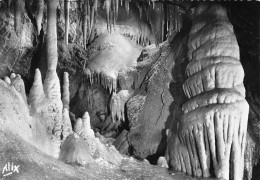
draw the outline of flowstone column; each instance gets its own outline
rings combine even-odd
[[[188,46],[189,50],[188,55],[189,63],[186,68],[187,79],[183,85],[183,89],[189,100],[183,105],[182,109],[184,113],[177,129],[177,134],[174,138],[173,142],[175,145],[170,154],[170,164],[175,169],[199,177],[207,177],[211,176],[219,178],[240,180],[243,179],[244,165],[244,152],[246,143],[247,126],[249,106],[245,98],[245,89],[243,84],[244,72],[240,60],[239,47],[231,24],[228,19],[226,9],[218,4],[213,4],[201,3],[196,9],[194,15],[193,23],[189,37]]]

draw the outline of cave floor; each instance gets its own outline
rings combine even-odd
[[[123,160],[120,167],[116,167],[101,160],[97,160],[84,166],[69,165],[55,159],[43,153],[23,140],[9,132],[3,131],[0,130],[0,179],[30,179],[34,180],[43,179],[50,179],[54,180],[58,179],[62,180],[69,179],[112,179],[146,179],[154,179],[153,180],[157,179],[187,180],[196,179],[180,173],[175,173],[167,170],[167,169],[152,165],[144,161],[138,161],[132,158],[126,157]]]

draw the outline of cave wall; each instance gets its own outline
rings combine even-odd
[[[10,75],[11,72],[15,72],[25,76],[28,72],[30,68],[33,55],[37,48],[38,40],[37,31],[32,22],[26,10],[25,2],[21,0],[20,9],[21,7],[20,18],[21,19],[17,20],[17,17],[15,9],[17,5],[15,1],[14,1],[8,5],[2,2],[1,1],[0,19],[1,25],[0,30],[1,34],[0,39],[0,50],[1,48],[0,57],[0,77],[2,78],[7,75]],[[22,21],[19,24],[19,30],[17,27],[17,21]]]

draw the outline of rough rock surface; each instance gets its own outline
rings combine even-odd
[[[2,96],[0,100],[1,107],[0,116],[1,122],[1,129],[8,129],[14,133],[20,136],[29,142],[32,142],[33,136],[31,128],[32,126],[32,119],[29,114],[29,110],[27,105],[23,99],[22,95],[16,91],[16,90],[13,85],[11,85],[6,82],[2,80],[0,80],[0,85]]]
[[[123,157],[122,156],[115,148],[114,146],[109,145],[101,143],[100,139],[96,137],[95,136],[94,132],[91,128],[90,122],[90,118],[88,112],[85,112],[85,113],[82,118],[77,119],[77,121],[74,127],[74,131],[85,140],[86,143],[89,147],[89,152],[92,156],[96,158],[100,158],[114,165],[119,166],[121,162]]]
[[[61,150],[58,159],[68,164],[85,165],[89,163],[92,163],[92,158],[89,150],[89,146],[80,136],[75,133],[72,133],[72,134],[68,136],[62,144],[61,146]]]
[[[177,127],[177,134],[173,133],[172,136],[175,146],[169,149],[170,157],[170,164],[174,169],[199,177],[209,177],[214,176],[218,178],[231,179],[243,179],[244,163],[244,154],[246,146],[247,123],[249,110],[248,102],[245,99],[245,91],[243,85],[244,72],[242,66],[239,62],[239,50],[232,26],[228,20],[226,9],[220,5],[216,4],[201,4],[195,9],[193,24],[190,33],[188,44],[189,51],[188,54],[189,63],[186,70],[188,77],[183,86],[183,90],[189,99],[183,106],[184,113]],[[209,60],[209,63],[200,63],[205,61]],[[220,56],[222,58],[215,58]]]
[[[180,68],[179,71],[179,77],[175,76],[172,72],[178,56],[185,56],[185,39],[183,39],[185,33],[181,33],[176,36],[173,44],[167,43],[161,45],[160,48],[151,50],[152,54],[150,54],[140,61],[137,67],[136,78],[134,80],[135,87],[141,87],[137,89],[134,94],[127,103],[127,112],[130,128],[128,139],[129,144],[133,147],[134,155],[141,158],[145,158],[150,155],[154,155],[156,153],[163,156],[166,148],[166,127],[170,125],[169,117],[174,117],[178,111],[178,107],[174,106],[170,111],[169,107],[173,104],[173,101],[177,101],[174,91],[178,90],[180,92],[181,86],[177,87],[173,82],[178,82],[183,78]],[[180,65],[175,66],[180,67]]]
[[[1,109],[1,124],[2,130],[8,130],[13,133],[40,149],[47,154],[51,154],[53,149],[48,135],[47,134],[45,123],[41,117],[36,115],[31,116],[31,112],[26,101],[25,102],[23,98],[24,94],[22,94],[16,89],[19,85],[24,86],[21,78],[18,84],[14,76],[20,76],[13,74],[11,76],[11,83],[9,84],[4,81],[0,80],[0,86],[3,96],[0,101],[2,106]],[[16,84],[16,88],[15,87]]]
[[[92,163],[88,166],[78,166],[68,165],[51,157],[43,153],[19,137],[13,134],[12,132],[5,130],[4,131],[0,130],[0,168],[3,169],[5,165],[9,162],[11,166],[11,164],[18,166],[19,173],[15,172],[8,176],[3,178],[9,179],[27,179],[31,180],[38,179],[58,179],[62,180],[67,179],[92,179],[96,180],[105,179],[109,179],[113,180],[118,179],[153,179],[157,180],[161,179],[170,180],[197,180],[196,178],[192,178],[185,175],[181,173],[168,171],[164,168],[153,166],[146,162],[137,161],[131,158],[124,158],[122,163],[120,167],[116,168],[108,164],[97,161]],[[11,171],[8,171],[0,175],[1,179],[2,177]]]
[[[22,0],[21,7],[22,12],[21,13],[21,17],[20,21],[23,20],[23,22],[20,22],[21,26],[20,33],[17,34],[15,28],[15,24],[16,19],[15,12],[15,8],[14,4],[11,4],[10,8],[5,7],[7,6],[3,2],[0,11],[0,43],[0,77],[2,78],[3,76],[10,75],[11,71],[22,75],[23,76],[27,74],[30,68],[33,55],[36,48],[35,47],[37,44],[37,32],[33,25],[33,24],[25,11],[25,2],[26,1]]]

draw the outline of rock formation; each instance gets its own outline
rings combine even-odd
[[[61,146],[61,151],[59,155],[59,160],[60,160],[68,164],[85,165],[92,162],[92,158],[89,151],[89,146],[80,136],[75,133],[74,133],[70,135],[66,138],[66,139]]]
[[[70,23],[69,19],[70,20],[69,16],[70,6],[70,0],[65,0],[64,6],[65,16],[64,14],[65,18],[65,44],[68,45],[69,41],[69,27]]]
[[[123,157],[122,156],[115,148],[113,145],[107,146],[104,143],[103,145],[99,139],[100,138],[95,137],[94,131],[91,128],[90,122],[90,118],[88,112],[85,112],[85,113],[82,118],[77,119],[77,121],[74,127],[74,131],[85,140],[89,147],[89,150],[90,154],[96,158],[100,158],[110,163],[118,166],[121,162]]]
[[[184,113],[178,126],[177,133],[172,136],[175,146],[167,151],[173,151],[170,156],[170,165],[175,169],[199,177],[203,177],[216,176],[217,178],[232,179],[243,179],[244,163],[244,153],[246,144],[247,124],[249,108],[248,104],[245,99],[245,89],[243,85],[244,72],[239,60],[239,49],[232,26],[228,20],[226,10],[222,6],[213,4],[201,4],[195,9],[193,24],[190,32],[188,46],[189,50],[188,55],[189,63],[186,69],[187,79],[183,86],[183,90],[189,99],[182,107]]]
[[[1,93],[0,102],[0,169],[9,164],[20,165],[20,172],[10,174],[11,179],[141,179],[189,179],[212,178],[257,180],[259,176],[258,167],[260,142],[259,107],[259,73],[258,68],[259,50],[258,4],[208,3],[147,0],[83,0],[79,1],[63,0],[2,0],[0,4],[0,72],[0,89]],[[2,172],[0,178],[9,175]]]

